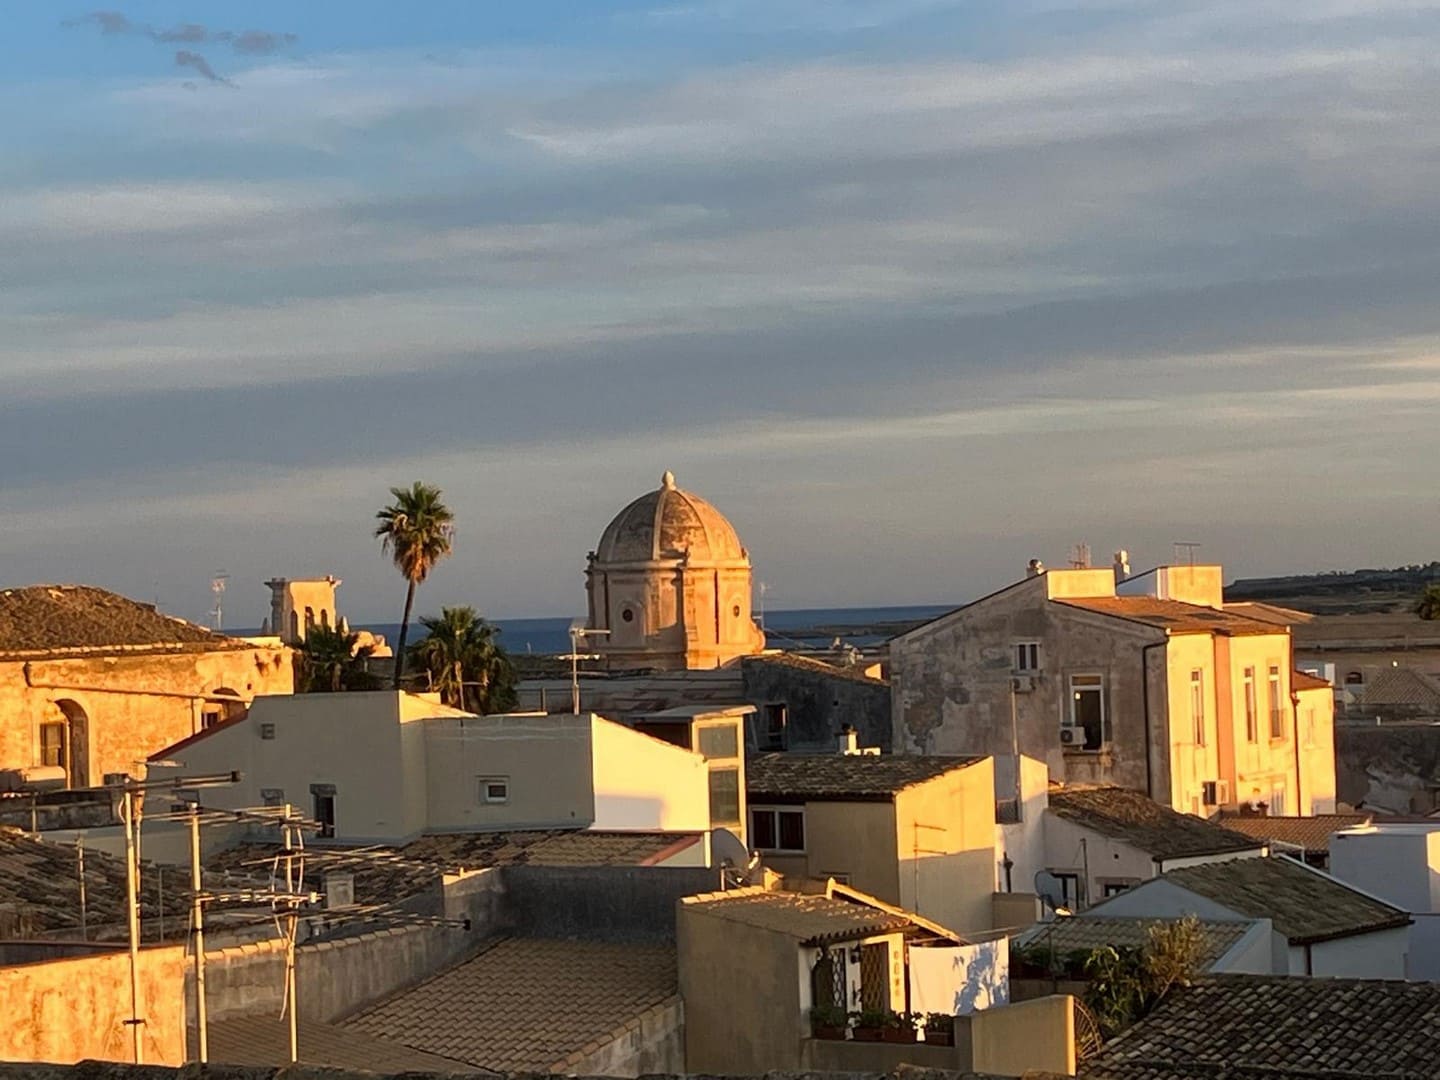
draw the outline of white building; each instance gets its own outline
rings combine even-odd
[[[703,831],[711,828],[709,771],[704,756],[592,715],[507,714],[479,717],[440,704],[431,696],[381,691],[257,698],[248,713],[160,751],[155,758],[180,761],[190,773],[241,772],[238,785],[204,790],[204,805],[225,808],[292,803],[322,823],[327,837],[350,843],[401,843],[425,833],[540,828],[587,828],[618,830]]]
[[[1413,920],[1408,978],[1431,981],[1440,980],[1440,823],[1377,823],[1339,830],[1330,837],[1330,871],[1336,878],[1378,896],[1411,914]]]

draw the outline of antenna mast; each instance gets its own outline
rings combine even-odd
[[[228,572],[222,569],[217,571],[211,582],[211,590],[214,598],[211,616],[214,630],[218,632],[223,629],[222,599],[229,577]]]

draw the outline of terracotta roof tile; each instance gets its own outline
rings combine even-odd
[[[682,902],[715,917],[782,934],[803,942],[840,940],[909,928],[915,924],[907,916],[833,896],[772,891],[757,887],[685,898]]]
[[[674,947],[540,939],[502,939],[477,956],[342,1022],[341,1028],[481,1067],[510,1072],[565,1072],[566,1058],[602,1047],[631,1020],[678,994]]]
[[[77,585],[40,585],[0,590],[0,656],[81,655],[106,652],[209,651],[253,647],[243,640],[228,637],[159,612],[156,608],[96,587]]]
[[[1261,843],[1254,838],[1193,815],[1180,813],[1130,789],[1111,786],[1053,788],[1049,795],[1049,812],[1060,818],[1128,844],[1161,860],[1259,849]]]
[[[1330,836],[1337,830],[1370,823],[1372,815],[1363,813],[1318,815],[1311,817],[1242,815],[1222,812],[1221,821],[1226,827],[1260,840],[1275,841],[1298,845],[1308,851],[1328,852]]]
[[[802,799],[861,800],[887,799],[897,792],[983,760],[977,757],[961,757],[881,754],[877,755],[808,754],[778,752],[757,755],[746,762],[746,792],[750,800],[791,798]]]
[[[1283,634],[1284,628],[1260,620],[1205,606],[1141,596],[1074,598],[1057,599],[1053,602],[1176,632],[1212,632],[1226,635]]]
[[[1332,684],[1327,679],[1296,669],[1291,674],[1292,687],[1295,691],[1317,689],[1333,689]]]
[[[1139,947],[1148,943],[1150,928],[1174,920],[1134,917],[1111,917],[1083,915],[1037,924],[1016,937],[1015,944],[1022,947],[1035,946],[1062,954],[1078,950],[1090,950],[1104,946],[1125,947]],[[1202,920],[1199,924],[1203,942],[1202,964],[1207,967],[1225,955],[1256,923],[1252,921],[1230,921]]]
[[[1332,877],[1283,856],[1241,859],[1181,868],[1164,873],[1163,879],[1249,917],[1270,919],[1276,931],[1295,944],[1314,943],[1408,924],[1412,920],[1406,912],[1351,888]]]
[[[1440,983],[1247,975],[1202,976],[1190,986],[1175,990],[1150,1014],[1113,1039],[1080,1069],[1081,1080],[1422,1080],[1440,1077]]]
[[[475,1074],[476,1066],[415,1049],[337,1025],[302,1019],[298,1024],[299,1064],[339,1069],[356,1069],[374,1073]],[[289,1021],[271,1012],[260,1015],[233,1017],[208,1024],[208,1060],[213,1064],[270,1066],[289,1065]]]

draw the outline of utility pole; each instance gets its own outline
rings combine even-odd
[[[194,956],[198,1059],[201,1064],[208,1062],[208,1040],[206,986],[205,981],[204,908],[202,893],[202,872],[200,830],[200,807],[192,802],[190,811],[191,871],[193,938]]]
[[[609,636],[610,630],[588,628],[579,622],[571,624],[569,630],[572,646],[568,659],[571,663],[571,686],[572,714],[578,716],[580,712],[580,693],[578,675],[578,662],[582,659],[599,659],[598,654],[579,654],[580,639],[591,636]]]

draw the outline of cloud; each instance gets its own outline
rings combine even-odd
[[[227,80],[217,75],[203,55],[189,50],[177,50],[175,54],[175,62],[177,66],[191,68],[208,80],[212,82],[229,84]]]
[[[183,23],[167,28],[158,28],[150,24],[133,21],[122,12],[106,10],[64,20],[61,25],[68,27],[95,25],[106,36],[131,35],[144,37],[158,44],[181,44],[188,45],[223,44],[239,55],[253,57],[270,56],[296,43],[298,38],[296,34],[254,29],[242,31],[214,29],[200,23]],[[180,49],[174,55],[176,66],[193,69],[211,83],[226,83],[230,81],[217,74],[203,55],[191,49]],[[185,86],[193,90],[193,83]]]

